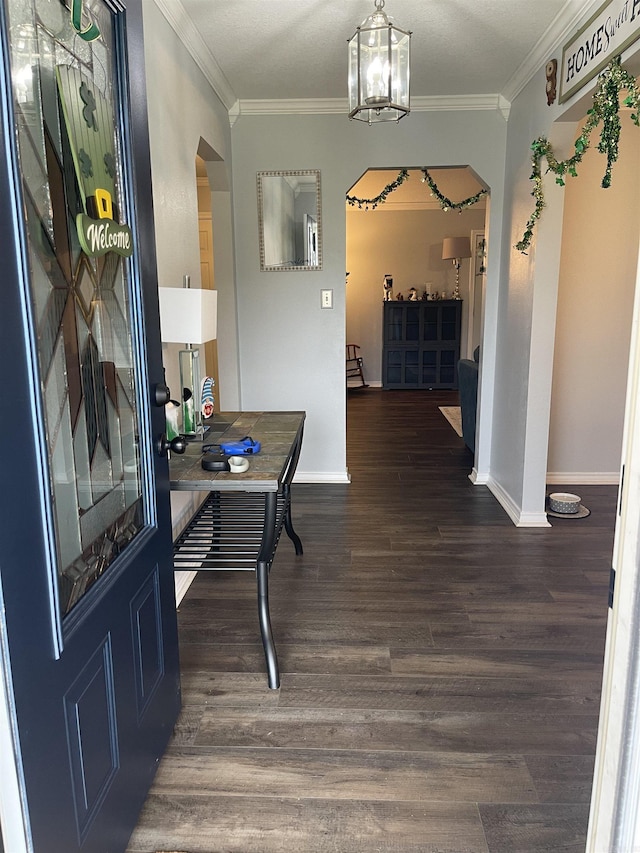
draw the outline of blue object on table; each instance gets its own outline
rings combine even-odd
[[[261,448],[261,444],[259,441],[255,441],[250,437],[248,436],[238,441],[228,442],[221,443],[220,447],[225,454],[237,456],[252,455],[258,454]]]

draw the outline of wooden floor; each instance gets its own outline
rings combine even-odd
[[[352,485],[294,485],[293,518],[306,552],[297,559],[288,538],[282,538],[271,575],[272,616],[282,673],[281,690],[268,690],[258,632],[253,574],[199,574],[179,610],[184,709],[129,848],[129,853],[160,851],[215,853],[568,853],[584,852],[597,726],[616,494],[615,487],[573,487],[593,513],[588,519],[555,521],[549,529],[516,529],[486,487],[472,485],[468,478],[473,458],[437,407],[456,403],[455,392],[351,391],[348,403],[348,463]]]

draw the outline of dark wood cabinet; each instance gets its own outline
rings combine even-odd
[[[457,365],[460,355],[460,341],[462,300],[434,300],[434,301],[406,302],[391,301],[383,303],[383,356],[382,383],[384,389],[430,388],[457,389]]]

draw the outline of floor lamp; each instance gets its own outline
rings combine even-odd
[[[453,299],[460,299],[459,286],[459,280],[460,262],[462,258],[471,258],[470,241],[468,237],[446,237],[443,242],[442,260],[452,260],[456,271],[456,281]]]
[[[217,291],[206,289],[191,289],[189,276],[185,276],[185,286],[181,288],[159,288],[161,338],[164,343],[182,343],[185,347],[179,351],[179,358],[182,416],[182,432],[188,438],[202,438],[204,433],[202,421],[202,373],[200,365],[200,352],[196,347],[216,338],[217,328]]]

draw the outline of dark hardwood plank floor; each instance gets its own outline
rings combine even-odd
[[[365,390],[350,393],[348,404],[348,462],[352,485],[293,485],[293,518],[306,552],[297,558],[287,537],[281,539],[271,575],[272,618],[282,675],[281,689],[268,690],[257,624],[254,577],[250,574],[200,573],[179,609],[184,709],[129,846],[129,853],[375,853],[583,853],[585,842],[597,728],[616,496],[615,487],[570,486],[592,511],[588,519],[554,520],[549,529],[516,529],[489,491],[468,481],[473,458],[437,407],[457,404],[457,393]]]

